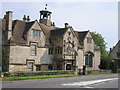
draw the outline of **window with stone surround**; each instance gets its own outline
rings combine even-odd
[[[28,71],[33,71],[33,62],[27,62]]]
[[[49,48],[48,54],[53,54],[53,48]]]
[[[92,43],[92,38],[91,37],[87,37],[87,43]]]
[[[33,29],[32,32],[33,39],[35,37],[40,38],[40,30]]]
[[[31,44],[31,55],[36,55],[37,53],[37,45],[35,44]]]
[[[56,47],[55,50],[55,54],[62,54],[62,47]]]
[[[85,65],[89,66],[87,67],[92,67],[93,65],[93,56],[88,54],[86,54],[85,57]]]

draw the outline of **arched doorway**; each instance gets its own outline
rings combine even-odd
[[[66,66],[66,70],[71,70],[71,64],[67,64]]]

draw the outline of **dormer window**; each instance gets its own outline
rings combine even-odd
[[[33,39],[35,37],[40,38],[40,30],[34,30],[32,31]]]
[[[87,43],[92,43],[92,38],[88,37],[87,38]]]

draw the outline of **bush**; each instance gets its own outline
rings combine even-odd
[[[15,71],[17,72],[9,73],[6,72],[4,76],[6,77],[13,76],[21,77],[28,76],[35,76],[48,75],[57,75],[59,73],[56,71],[48,71],[34,72],[29,72],[19,71]]]
[[[5,72],[4,75],[4,77],[10,77],[12,75],[8,72]]]
[[[89,70],[88,69],[87,74],[91,74],[92,72],[93,71]]]
[[[10,73],[5,73],[5,77],[13,76],[12,77],[14,76],[19,77],[32,76],[36,76],[49,75],[54,75],[67,74],[74,74],[74,72],[73,71],[69,71],[60,70],[56,71],[42,71],[36,72],[32,72],[18,71]]]
[[[120,69],[118,69],[118,73],[120,73]]]

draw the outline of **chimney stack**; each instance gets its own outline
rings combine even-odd
[[[68,23],[65,23],[65,28],[66,28],[70,25]]]
[[[5,18],[6,20],[6,30],[12,30],[12,11],[7,11],[9,12],[6,12]]]
[[[24,15],[23,20],[23,21],[28,22],[30,21],[30,19],[28,15],[26,19],[26,15]]]
[[[27,20],[29,23],[30,19],[29,16],[27,16]]]
[[[3,19],[6,19],[6,15],[5,14]]]
[[[6,40],[7,41],[12,37],[12,11],[7,11],[5,17],[4,17],[6,20],[6,31],[7,32],[6,35],[7,33],[6,37],[7,35]],[[6,43],[7,43],[8,42],[6,42]]]
[[[51,26],[55,26],[55,22],[51,22]]]
[[[112,48],[110,48],[110,53],[112,50]]]
[[[27,21],[26,15],[24,15],[23,20],[23,21]]]

